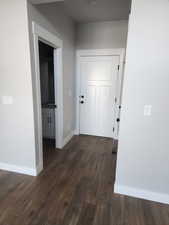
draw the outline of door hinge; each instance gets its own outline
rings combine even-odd
[[[113,131],[114,133],[115,129],[113,126]]]
[[[118,65],[118,72],[120,69],[120,65]]]

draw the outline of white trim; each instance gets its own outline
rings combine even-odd
[[[154,192],[146,190],[135,188],[122,185],[115,184],[114,188],[115,192],[114,190],[115,193],[125,195],[142,199],[158,202],[166,204],[169,204],[169,196],[168,194],[164,194],[156,192]]]
[[[54,53],[54,65],[55,83],[55,101],[57,106],[55,118],[56,136],[55,140],[56,142],[56,148],[61,149],[62,149],[64,145],[63,144],[63,75],[62,50],[60,47],[59,49],[55,50]]]
[[[90,56],[114,56],[116,55],[120,57],[120,61],[119,80],[119,90],[117,90],[117,98],[118,100],[117,105],[121,105],[121,94],[122,90],[123,72],[123,68],[125,57],[125,49],[121,48],[122,49],[104,49],[86,50],[77,50],[76,55],[76,127],[75,132],[78,136],[80,133],[80,119],[79,104],[80,86],[80,59],[81,57]],[[118,139],[118,129],[115,129],[116,132],[115,132],[113,137],[114,139]],[[116,109],[116,116],[119,115],[119,109]]]
[[[38,41],[40,40],[45,43],[46,43],[54,48],[54,62],[55,84],[55,104],[57,105],[56,114],[55,119],[56,117],[56,148],[60,148],[59,149],[63,148],[63,61],[62,63],[63,42],[56,36],[34,22],[32,22],[32,28],[34,43],[35,66],[35,95],[36,107],[35,111],[37,115],[37,128],[36,130],[38,139],[37,148],[36,148],[38,152],[39,158],[39,162],[37,162],[37,173],[38,173],[43,170],[43,154],[42,133],[42,117],[41,102],[40,85],[39,52],[39,46]]]
[[[40,174],[43,170],[43,162],[42,164],[40,163],[36,168],[36,175]]]
[[[79,135],[79,130],[76,129],[74,132],[74,135]]]
[[[6,171],[13,172],[21,174],[24,174],[32,176],[36,176],[37,174],[37,170],[33,168],[23,167],[17,167],[19,166],[4,163],[0,163],[0,170],[4,170]]]
[[[58,48],[62,48],[63,42],[62,40],[57,37],[57,36],[46,30],[46,29],[39,25],[35,22],[33,20],[32,25],[32,30],[33,34],[38,36],[38,37],[43,39],[45,41],[52,45],[54,47]]]
[[[70,134],[66,136],[68,137],[64,138],[63,145],[63,146],[67,146],[66,145],[73,137],[75,133],[75,131],[73,131],[69,133]]]

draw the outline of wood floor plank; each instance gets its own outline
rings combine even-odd
[[[55,150],[52,142],[46,143],[44,150],[44,171],[36,178],[19,174],[0,171],[0,225],[169,225],[169,206],[162,204],[114,194],[113,189],[115,176],[116,160],[116,155],[112,153],[112,149],[117,148],[117,142],[113,143],[111,139],[105,138],[81,135],[83,136],[75,136],[67,146],[61,151]]]

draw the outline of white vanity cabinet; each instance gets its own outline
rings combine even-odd
[[[53,108],[42,108],[42,120],[43,134],[43,138],[54,139],[55,139],[55,109]]]

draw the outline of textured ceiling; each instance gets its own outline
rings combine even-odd
[[[78,22],[93,22],[100,21],[119,20],[128,19],[129,14],[130,10],[130,1],[132,0],[65,0],[64,3],[69,14]]]
[[[76,22],[83,23],[91,22],[104,21],[119,20],[123,20],[128,19],[130,8],[131,0],[64,0],[30,0],[36,4],[40,3],[41,4],[47,2],[56,2],[56,3],[52,3],[52,7],[57,7],[57,2],[58,1],[63,1],[63,3],[67,12]]]

